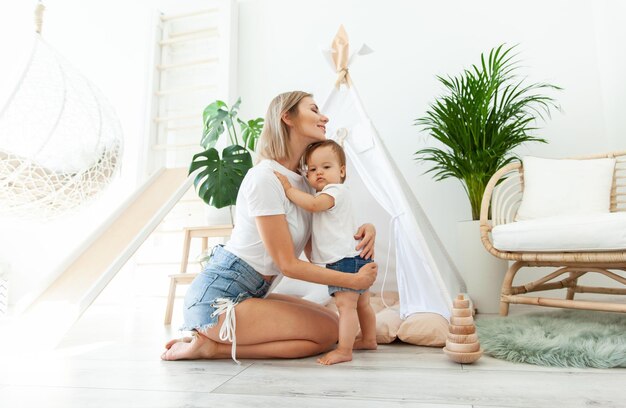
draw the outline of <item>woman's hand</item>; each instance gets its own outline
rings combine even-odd
[[[356,289],[366,289],[375,281],[377,272],[377,265],[371,263],[364,266],[355,274],[340,272],[324,268],[297,258],[294,253],[294,247],[285,213],[276,215],[256,217],[256,222],[260,237],[268,253],[274,262],[285,276],[292,278],[325,285],[345,287]]]
[[[287,177],[280,173],[276,171],[274,171],[274,173],[281,183],[282,187],[284,188],[285,192],[291,188],[292,187]]]
[[[357,273],[353,275],[356,279],[356,282],[353,289],[367,289],[375,282],[378,270],[378,266],[375,262],[371,262],[361,267]]]
[[[357,232],[354,236],[354,239],[361,240],[355,249],[358,251],[361,250],[360,256],[365,259],[373,259],[374,255],[375,243],[376,230],[373,224],[368,224],[361,225]]]

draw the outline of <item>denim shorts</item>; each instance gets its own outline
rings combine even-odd
[[[216,305],[218,299],[228,299],[235,305],[248,298],[261,298],[266,295],[270,287],[270,283],[263,279],[262,275],[240,258],[226,250],[221,246],[216,246],[208,263],[192,282],[186,293],[184,301],[184,324],[180,330],[202,330],[213,327],[218,323],[219,314]]]
[[[365,259],[360,256],[355,257],[344,258],[336,262],[326,265],[326,268],[338,271],[349,273],[357,273],[361,267],[369,263],[373,262],[373,259]],[[367,291],[367,289],[363,290],[357,290],[349,288],[340,287],[334,286],[329,286],[328,291],[329,295],[334,296],[334,293],[339,291],[346,292],[355,292],[361,294]]]

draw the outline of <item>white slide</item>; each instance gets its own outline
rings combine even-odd
[[[51,345],[62,336],[65,332],[89,306],[190,187],[193,181],[193,176],[188,176],[186,167],[160,170],[140,188],[113,214],[100,227],[68,261],[56,280],[43,292],[19,318],[19,324],[12,329],[21,330],[37,327],[38,332],[46,333]],[[42,331],[42,324],[49,326]]]

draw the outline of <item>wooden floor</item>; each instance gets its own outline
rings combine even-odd
[[[487,357],[472,365],[459,365],[448,360],[440,349],[413,346],[400,343],[382,346],[376,351],[356,352],[353,362],[328,367],[317,365],[314,358],[280,361],[245,361],[239,366],[229,360],[216,361],[164,362],[159,359],[165,341],[178,333],[175,329],[180,323],[180,300],[177,305],[173,329],[162,326],[167,282],[163,282],[163,296],[143,295],[133,289],[141,280],[124,271],[112,283],[53,350],[37,349],[21,350],[4,348],[0,353],[0,407],[145,407],[149,408],[166,407],[393,407],[397,406],[442,408],[447,407],[626,407],[626,369],[561,369],[509,363]],[[14,333],[10,335],[30,340],[46,338],[33,327],[31,332]],[[512,306],[513,313],[525,310]]]

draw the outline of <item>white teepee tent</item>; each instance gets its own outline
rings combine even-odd
[[[345,31],[342,26],[333,42],[333,49],[326,53],[329,61],[338,74],[336,86],[320,110],[331,119],[327,127],[327,136],[343,144],[347,156],[348,164],[346,184],[350,187],[359,222],[373,222],[378,231],[379,250],[375,257],[380,266],[379,275],[385,276],[387,270],[395,270],[400,301],[400,314],[403,319],[414,313],[423,312],[433,312],[449,318],[453,295],[466,291],[463,281],[429,221],[385,147],[369,118],[348,73],[348,68],[357,56],[372,52],[365,46],[348,58],[348,43]]]

